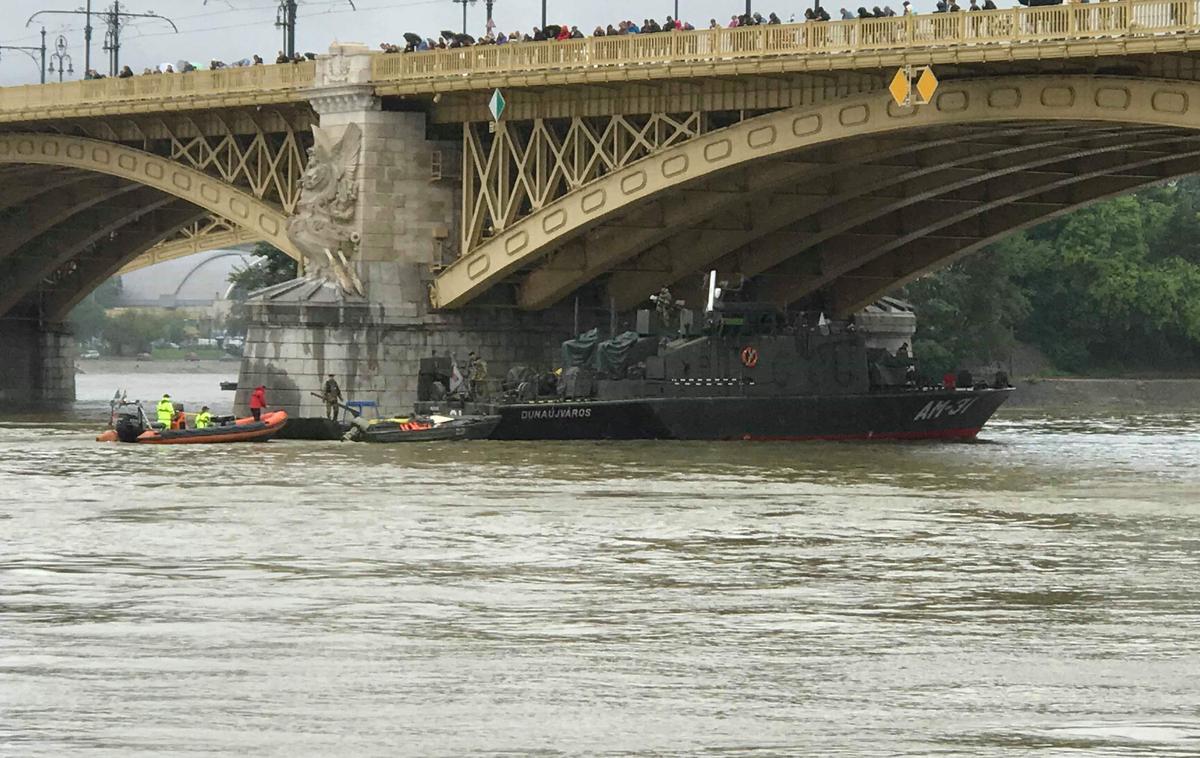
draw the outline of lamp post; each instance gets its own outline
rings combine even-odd
[[[29,56],[36,64],[40,66],[40,81],[43,85],[46,81],[46,54],[45,37],[46,33],[44,27],[41,33],[42,43],[40,47],[36,46],[16,46],[0,45],[0,51],[5,50],[14,50],[19,51]]]
[[[542,0],[541,9],[541,29],[544,30],[547,23],[547,0]]]
[[[468,19],[467,10],[468,3],[474,5],[478,0],[453,0],[453,2],[462,4],[463,8],[463,22],[462,33],[467,34]],[[491,10],[490,9],[491,4],[489,1],[488,5],[489,7],[488,11],[490,19]]]
[[[108,30],[106,34],[104,49],[110,53],[110,75],[115,76],[118,72],[120,41],[120,30],[126,19],[133,18],[150,18],[162,20],[171,25],[174,32],[178,33],[178,28],[170,19],[153,12],[141,13],[131,13],[120,9],[119,0],[114,0],[113,5],[103,14]],[[37,16],[47,14],[85,15],[85,77],[91,70],[90,46],[92,29],[91,24],[91,0],[88,1],[85,9],[72,11],[44,10],[35,12],[26,22],[27,28]]]
[[[67,40],[64,36],[60,34],[55,43],[55,50],[50,56],[49,73],[55,73],[55,60],[58,64],[57,72],[59,75],[59,82],[63,82],[63,73],[74,73],[71,56],[67,52]]]
[[[289,59],[294,58],[296,54],[296,33],[298,9],[298,0],[278,0],[277,16],[274,26],[283,30],[283,50]],[[357,10],[354,0],[346,0],[352,10]]]
[[[126,12],[120,9],[120,0],[114,0],[113,4],[104,14],[108,31],[106,32],[104,50],[110,54],[110,60],[109,64],[110,76],[117,76],[120,69],[119,58],[121,29],[127,18],[151,18],[164,20],[173,27],[174,32],[178,33],[178,29],[172,20],[153,12],[139,13]]]
[[[295,41],[297,10],[297,0],[280,0],[277,14],[276,27],[283,29],[283,52],[289,58],[293,58],[295,54]]]

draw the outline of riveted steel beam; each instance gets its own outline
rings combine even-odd
[[[1105,181],[1087,182],[1066,191],[1064,200],[1057,209],[1042,215],[1029,214],[1023,220],[1011,215],[1003,227],[980,224],[980,235],[968,245],[950,240],[943,244],[912,243],[840,278],[824,291],[833,312],[841,316],[856,312],[889,291],[1018,231],[1043,223],[1072,210],[1106,199],[1124,194],[1147,185],[1200,171],[1200,155],[1190,155],[1162,164],[1154,179],[1128,182]]]
[[[68,221],[81,212],[136,189],[140,186],[122,179],[100,175],[92,175],[85,180],[68,186],[51,189],[29,199],[28,203],[20,208],[20,212],[0,222],[0,260],[3,260],[27,243],[58,225]]]
[[[1132,135],[1111,130],[1079,129],[1064,137],[1059,131],[1044,132],[1041,141],[1024,141],[1016,145],[968,142],[958,158],[938,165],[908,170],[892,170],[871,180],[871,173],[856,167],[847,167],[836,191],[805,187],[795,193],[774,195],[755,205],[752,217],[745,220],[736,234],[714,235],[709,227],[684,233],[648,254],[656,263],[615,274],[607,290],[621,308],[631,307],[659,289],[700,268],[713,267],[723,271],[736,271],[752,276],[799,252],[771,234],[789,225],[806,230],[805,245],[815,245],[827,237],[935,196],[963,190],[1001,175],[1052,164],[1130,144],[1157,134]],[[767,238],[761,245],[753,242],[766,234]],[[975,168],[974,164],[986,164],[989,168]]]
[[[959,124],[1010,123],[1091,122],[1098,125],[1131,124],[1140,128],[1165,127],[1193,128],[1186,104],[1200,97],[1200,85],[1095,77],[1057,77],[1046,80],[1021,78],[944,83],[932,105],[919,108],[897,108],[886,95],[871,94],[813,108],[770,113],[663,149],[621,170],[609,173],[530,214],[441,272],[431,289],[431,303],[438,308],[461,307],[493,284],[536,262],[564,239],[582,233],[614,215],[663,193],[747,162],[779,156],[828,143],[865,136]]]
[[[1076,204],[1074,192],[1086,203],[1098,193],[1107,196],[1161,180],[1155,165],[1183,160],[1200,153],[1199,148],[1187,151],[1174,151],[1150,157],[1140,156],[1134,159],[1119,154],[1096,156],[1087,167],[1066,175],[1038,174],[1017,179],[1000,194],[987,201],[951,200],[943,198],[924,204],[917,214],[910,214],[908,226],[885,243],[869,248],[853,246],[847,241],[838,242],[821,234],[821,242],[829,242],[818,249],[812,241],[793,249],[815,251],[820,263],[792,261],[767,272],[768,281],[761,290],[760,296],[771,301],[786,303],[813,292],[891,252],[917,242],[929,233],[943,231],[971,232],[981,237],[993,236],[994,230],[1022,226],[1028,217],[1038,218]],[[885,231],[865,224],[863,231]],[[1043,212],[1040,206],[1054,206]]]
[[[150,187],[185,200],[241,226],[298,259],[299,253],[286,235],[286,218],[281,210],[228,183],[172,160],[120,145],[82,138],[45,134],[16,134],[0,133],[0,164],[20,164],[61,166],[110,175]]]
[[[175,229],[188,224],[203,216],[203,211],[186,201],[168,197],[161,206],[154,208],[106,239],[99,242],[90,251],[89,255],[67,270],[57,272],[41,291],[42,307],[48,319],[58,321],[65,319],[76,305],[101,283],[120,270],[124,264],[142,254],[173,233]]]
[[[100,205],[78,213],[40,235],[4,260],[0,266],[0,315],[9,311],[31,292],[65,266],[70,266],[79,257],[87,254],[90,248],[97,243],[118,233],[122,227],[137,220],[148,212],[164,206],[173,198],[155,189],[136,186],[134,191],[110,198]]]

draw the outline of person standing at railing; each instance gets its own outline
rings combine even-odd
[[[912,9],[910,0],[904,0],[903,5],[902,15],[906,17],[914,15],[914,13]]]

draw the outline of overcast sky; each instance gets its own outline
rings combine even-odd
[[[153,12],[170,18],[180,27],[177,35],[162,20],[132,19],[122,33],[121,62],[139,72],[146,67],[182,58],[205,63],[214,58],[230,62],[257,53],[269,59],[281,46],[281,32],[274,27],[277,0],[121,0],[122,11]],[[462,5],[451,0],[355,0],[358,11],[351,11],[349,0],[300,0],[297,46],[302,51],[324,52],[334,40],[363,42],[375,47],[382,41],[401,42],[405,30],[434,37],[439,29],[460,29],[462,21]],[[83,16],[41,15],[26,28],[25,21],[38,10],[73,10],[82,8],[86,0],[0,0],[5,19],[0,20],[0,45],[40,46],[40,28],[46,25],[48,46],[52,49],[59,33],[65,35],[77,78],[82,73],[84,60]],[[641,19],[651,13],[660,20],[674,11],[675,0],[547,0],[551,23],[577,24],[587,35],[598,24],[615,23],[623,18]],[[540,23],[541,0],[495,0],[494,17],[503,31],[526,31]],[[744,0],[678,0],[682,18],[701,29],[713,17],[726,24],[733,13],[744,9]],[[19,51],[0,50],[0,85],[37,82],[40,67]],[[785,21],[793,14],[800,17],[808,1],[754,0],[754,11],[779,13]],[[93,19],[92,66],[105,73],[108,56],[102,49],[106,29],[101,18]],[[484,28],[486,14],[483,0],[468,5],[469,30],[476,35]],[[93,0],[93,12],[108,7],[112,0]],[[835,15],[842,3],[825,0],[826,7]],[[918,8],[932,7],[934,0],[915,0]],[[898,12],[901,0],[894,0],[893,6]]]

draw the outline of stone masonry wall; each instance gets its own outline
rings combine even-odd
[[[0,403],[51,403],[70,402],[75,399],[75,351],[74,342],[68,329],[62,325],[39,326],[35,321],[0,320]]]
[[[570,337],[573,316],[564,310],[535,313],[506,312],[435,315],[409,324],[368,323],[356,326],[332,327],[301,324],[262,323],[249,330],[236,403],[244,411],[254,385],[265,385],[269,404],[302,417],[321,416],[324,410],[321,401],[309,393],[319,392],[328,374],[334,373],[347,399],[376,401],[385,413],[408,413],[416,400],[419,360],[432,355],[453,355],[465,374],[469,351],[474,351],[488,362],[491,388],[497,388],[505,373],[516,364],[547,370],[557,365],[561,341]]]

